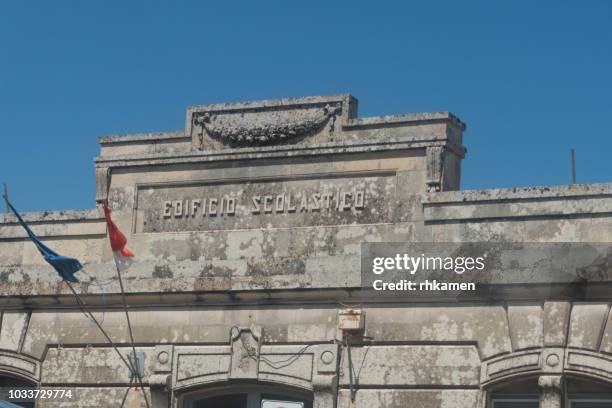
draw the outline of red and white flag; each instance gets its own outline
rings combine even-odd
[[[113,252],[116,264],[123,269],[129,265],[129,258],[134,257],[134,253],[126,247],[127,239],[112,220],[111,217],[111,211],[105,203],[104,208],[105,216],[111,248]]]

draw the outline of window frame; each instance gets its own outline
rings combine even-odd
[[[535,403],[539,405],[540,397],[538,394],[524,393],[511,394],[505,393],[498,394],[492,394],[490,398],[490,408],[496,408],[497,403]]]
[[[253,384],[235,384],[209,388],[196,388],[180,396],[178,406],[184,408],[193,408],[194,404],[200,399],[211,397],[235,394],[247,394],[247,400],[246,408],[260,408],[262,396],[268,396],[273,395],[279,397],[284,397],[305,402],[305,406],[314,405],[314,399],[312,393],[305,390],[295,389],[278,385],[263,384],[259,385]]]
[[[569,408],[578,408],[573,404],[578,403],[605,403],[610,404],[607,406],[612,406],[612,394],[588,393],[574,393],[566,395],[566,406]]]

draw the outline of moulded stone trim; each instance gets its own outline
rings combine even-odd
[[[277,382],[283,384],[308,389],[312,389],[313,368],[316,366],[314,361],[317,351],[317,346],[310,346],[280,345],[276,346],[270,345],[262,346],[259,364],[260,380]]]
[[[585,351],[587,350],[576,350],[566,349],[565,366],[564,372],[569,372],[582,374],[608,382],[612,381],[612,357],[600,353]]]
[[[483,363],[483,368],[481,372],[481,384],[486,386],[491,383],[504,380],[508,377],[514,377],[518,375],[525,375],[530,372],[538,372],[541,366],[541,350],[530,350],[530,351],[508,354],[490,361]]]
[[[166,373],[172,371],[172,366],[174,347],[173,345],[156,345],[154,352],[154,357],[156,362],[155,369],[155,373]]]
[[[351,357],[355,371],[359,371],[359,385],[366,387],[402,387],[405,383],[413,387],[474,387],[479,385],[481,366],[481,362],[475,345],[423,345],[366,345],[359,347],[351,347]],[[350,385],[348,350],[344,349],[342,359],[342,373],[339,378],[339,382],[342,387],[346,387]]]
[[[536,375],[555,376],[571,373],[596,379],[610,383],[612,379],[612,356],[580,349],[547,348],[540,350],[535,350],[507,355],[483,363],[481,374],[481,386],[486,388],[494,384],[502,383],[511,379]]]
[[[248,380],[264,384],[275,384],[312,391],[314,378],[323,376],[327,377],[337,372],[337,345],[322,344],[324,345],[263,345],[257,356],[252,356],[257,362],[257,377],[243,377],[239,378],[230,376],[231,351],[229,346],[178,346],[174,347],[174,359],[173,390],[180,391],[201,386],[209,386],[217,383],[222,384],[234,379],[244,381]],[[324,366],[313,360],[322,358],[324,353],[331,353],[331,357],[326,354],[325,360],[330,362]]]
[[[557,374],[562,373],[565,365],[565,349],[560,347],[558,348],[547,348],[543,349],[542,354],[541,360],[542,364],[542,372],[549,374]]]
[[[178,353],[177,359],[176,378],[176,383],[181,384],[193,379],[199,378],[200,382],[218,381],[219,376],[227,378],[229,374],[229,367],[231,355],[229,352],[207,350],[207,353]]]
[[[0,372],[2,372],[22,378],[34,382],[38,383],[40,379],[40,362],[34,359],[21,354],[9,352],[10,351],[0,351]]]
[[[283,375],[279,375],[262,372],[258,377],[258,381],[262,383],[275,384],[282,385],[288,387],[298,388],[303,389],[308,391],[312,391],[312,384],[311,380],[307,380]]]
[[[339,344],[330,344],[328,345],[319,345],[316,347],[315,358],[315,365],[317,373],[322,374],[333,374],[337,373],[338,369],[338,352]]]

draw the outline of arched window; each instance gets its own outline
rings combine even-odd
[[[525,380],[516,381],[506,384],[500,385],[490,392],[490,397],[489,406],[492,408],[539,408],[539,390],[537,380],[536,378],[523,379]]]
[[[612,407],[612,385],[593,381],[588,381],[576,378],[570,378],[566,380],[566,395],[567,401],[566,406],[569,408],[608,408]]]
[[[565,403],[564,408],[612,408],[612,384],[570,377],[565,379],[562,386]],[[537,383],[537,378],[532,378],[519,381],[514,381],[497,387],[489,392],[489,401],[487,407],[494,408],[540,408],[540,390]]]
[[[8,390],[13,389],[13,390],[18,389],[35,388],[36,384],[28,381],[9,376],[2,374],[0,377],[0,390],[3,390],[0,393],[0,401],[8,400]],[[19,401],[14,404],[18,406],[24,408],[35,408],[35,402],[29,402]]]
[[[216,408],[220,407],[231,408],[312,408],[312,397],[309,393],[285,388],[280,386],[268,386],[234,385],[205,390],[201,390],[187,394],[182,399],[182,408]]]

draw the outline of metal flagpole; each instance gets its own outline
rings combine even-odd
[[[8,213],[10,212],[8,202],[8,188],[6,183],[3,183],[3,195],[5,207],[6,212]]]
[[[135,365],[137,360],[133,340],[132,338],[132,345],[134,356],[134,364],[130,361],[126,360],[112,340],[80,297],[70,282],[64,281],[69,287],[82,310],[92,319],[116,352],[125,365],[126,365],[134,377],[135,377],[139,380],[139,384],[143,394],[147,408],[150,407],[143,383],[137,368]],[[130,333],[132,332],[128,318],[128,325]]]
[[[77,281],[72,274],[76,271],[81,270],[82,266],[77,259],[66,257],[62,257],[71,264],[69,268],[61,269],[67,265],[58,264],[57,260],[60,256],[42,244],[28,227],[17,212],[8,201],[6,183],[3,196],[7,207],[12,210],[19,221],[48,263],[55,268],[69,288],[74,296],[81,311],[93,321],[131,373],[131,381],[134,377],[138,378],[146,404],[147,408],[151,408],[145,391],[139,371],[132,362],[126,360],[108,334],[89,309],[66,277],[64,275],[69,275]],[[134,345],[132,332],[122,283],[120,273],[119,275],[120,283],[124,307],[127,316],[133,353],[134,353],[134,363],[138,361]],[[119,273],[118,265],[115,264]]]
[[[134,359],[134,364],[137,365],[138,359],[135,348],[133,332],[129,315],[128,311],[128,307],[125,293],[121,274],[120,269],[115,259],[115,264],[119,281],[123,304],[124,310],[126,317],[130,338]],[[140,374],[137,368],[134,374],[137,378],[141,389],[143,393],[147,407],[149,407],[148,399],[147,399],[146,395]]]
[[[120,286],[123,307],[127,322],[131,345],[134,358],[134,364],[138,369],[138,362],[139,360],[136,352],[134,338],[128,308],[121,272],[115,255],[113,253],[115,265]],[[137,379],[143,394],[147,408],[149,408],[149,404],[139,370],[135,370],[133,374]],[[103,205],[108,228],[115,225],[110,218],[110,211],[108,208],[108,203],[104,201]],[[109,238],[111,241],[111,248],[114,252],[113,244],[111,236],[109,234]],[[124,241],[125,237],[123,237]]]

